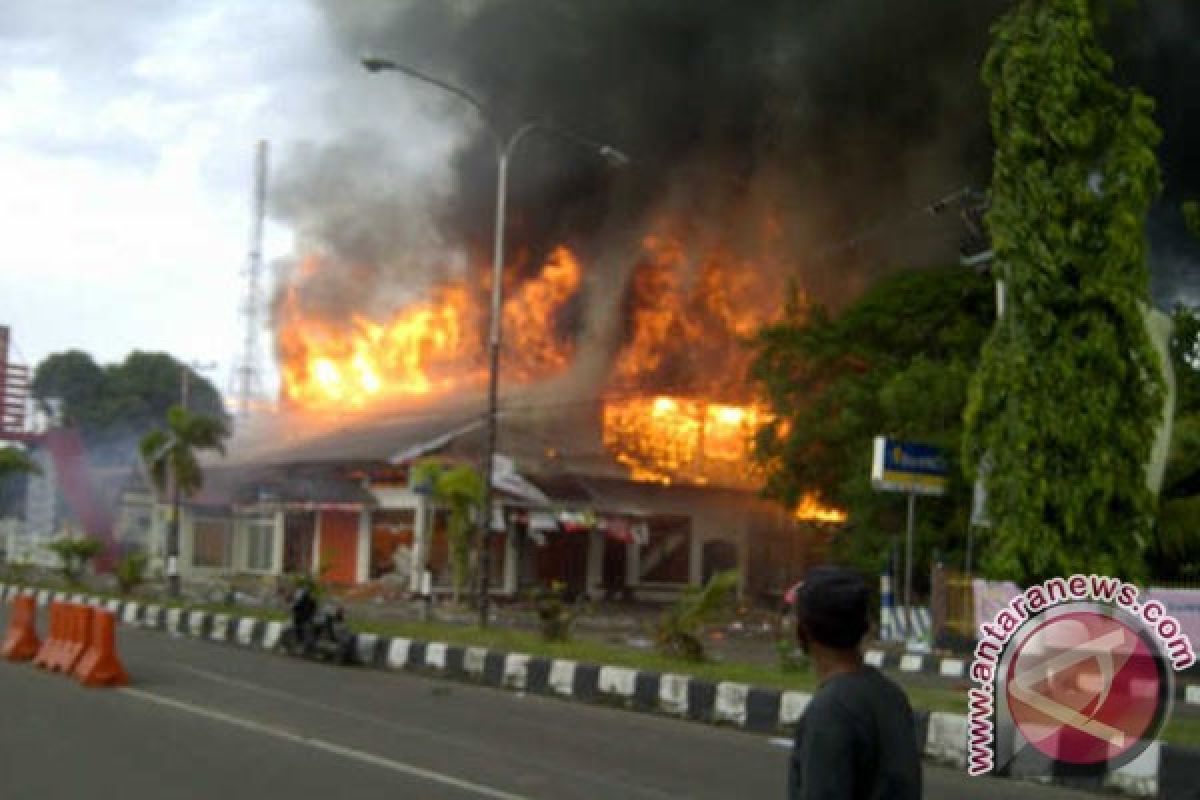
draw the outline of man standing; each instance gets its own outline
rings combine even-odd
[[[920,800],[922,776],[912,711],[903,690],[873,667],[864,666],[858,647],[868,628],[868,588],[857,574],[841,568],[823,567],[812,570],[796,595],[797,636],[802,648],[810,655],[820,685],[797,726],[793,748],[789,784],[789,800]]]

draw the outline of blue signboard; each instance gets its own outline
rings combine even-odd
[[[896,440],[880,436],[874,439],[874,456],[872,462],[872,485],[879,490],[938,495],[945,493],[947,481],[948,467],[943,451],[930,445]]]

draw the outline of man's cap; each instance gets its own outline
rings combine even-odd
[[[810,640],[837,649],[849,649],[857,646],[869,628],[868,613],[869,591],[865,583],[857,573],[841,567],[818,567],[811,570],[797,593],[797,619]]]

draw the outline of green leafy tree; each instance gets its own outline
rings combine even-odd
[[[790,508],[808,491],[818,490],[825,499],[849,511],[848,525],[833,540],[838,559],[870,573],[884,565],[894,539],[904,531],[905,503],[901,496],[873,491],[869,479],[872,438],[885,433],[942,446],[950,456],[951,490],[945,498],[921,504],[916,540],[918,561],[925,562],[936,548],[945,556],[959,555],[971,499],[957,464],[967,381],[995,315],[992,281],[970,270],[957,266],[897,273],[877,283],[835,319],[820,307],[809,308],[794,298],[783,320],[762,329],[757,336],[751,373],[769,404],[774,418],[756,436],[755,452],[766,473],[765,494]]]
[[[168,556],[178,555],[178,538],[179,508],[182,497],[190,497],[203,486],[203,472],[197,457],[198,451],[211,449],[224,454],[224,442],[230,433],[224,419],[190,412],[179,406],[173,406],[167,411],[165,428],[154,430],[144,436],[139,444],[140,456],[160,497],[166,494],[170,481],[172,512],[168,543]],[[179,595],[178,576],[172,576],[170,590],[172,595]]]
[[[984,348],[971,386],[962,459],[970,467],[991,459],[985,478],[993,529],[984,564],[992,575],[1024,581],[1083,570],[1141,578],[1156,503],[1145,476],[1163,401],[1163,375],[1142,319],[1149,281],[1144,218],[1160,183],[1154,148],[1159,139],[1149,97],[1112,81],[1113,63],[1097,41],[1096,13],[1087,0],[1023,0],[996,24],[983,75],[991,94],[991,123],[996,146],[988,223],[996,258],[996,269],[1007,285],[1008,309]]]
[[[464,589],[469,584],[470,568],[470,555],[476,532],[476,520],[481,512],[484,501],[484,485],[478,471],[468,464],[450,465],[432,459],[419,462],[413,466],[413,485],[426,487],[434,501],[449,510],[448,528],[450,564],[452,575],[453,597],[455,603],[460,602]]]
[[[1156,533],[1149,554],[1152,574],[1159,578],[1195,580],[1200,577],[1200,314],[1180,306],[1174,313],[1171,346],[1171,358],[1176,387],[1175,417],[1172,428],[1172,438],[1161,492]]]
[[[227,419],[219,394],[212,384],[189,367],[164,353],[132,352],[122,363],[100,366],[86,352],[74,350],[48,356],[35,369],[32,391],[40,399],[57,398],[61,400],[66,421],[79,427],[93,461],[108,463],[129,461],[134,455],[134,447],[139,438],[156,427],[172,405],[179,403],[184,372],[188,377],[188,410],[205,415]]]

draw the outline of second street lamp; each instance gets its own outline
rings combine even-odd
[[[524,122],[506,136],[499,127],[492,112],[469,91],[409,67],[384,58],[366,57],[360,62],[369,72],[393,71],[434,86],[460,98],[475,108],[493,137],[497,161],[497,173],[489,335],[488,340],[489,378],[486,420],[486,440],[483,464],[484,495],[482,512],[480,542],[480,626],[486,626],[488,622],[490,565],[490,535],[494,486],[494,465],[496,452],[499,363],[502,330],[501,325],[507,183],[509,160],[517,145],[531,132],[540,131],[560,137],[591,150],[614,165],[623,166],[630,161],[619,149],[537,119]]]

